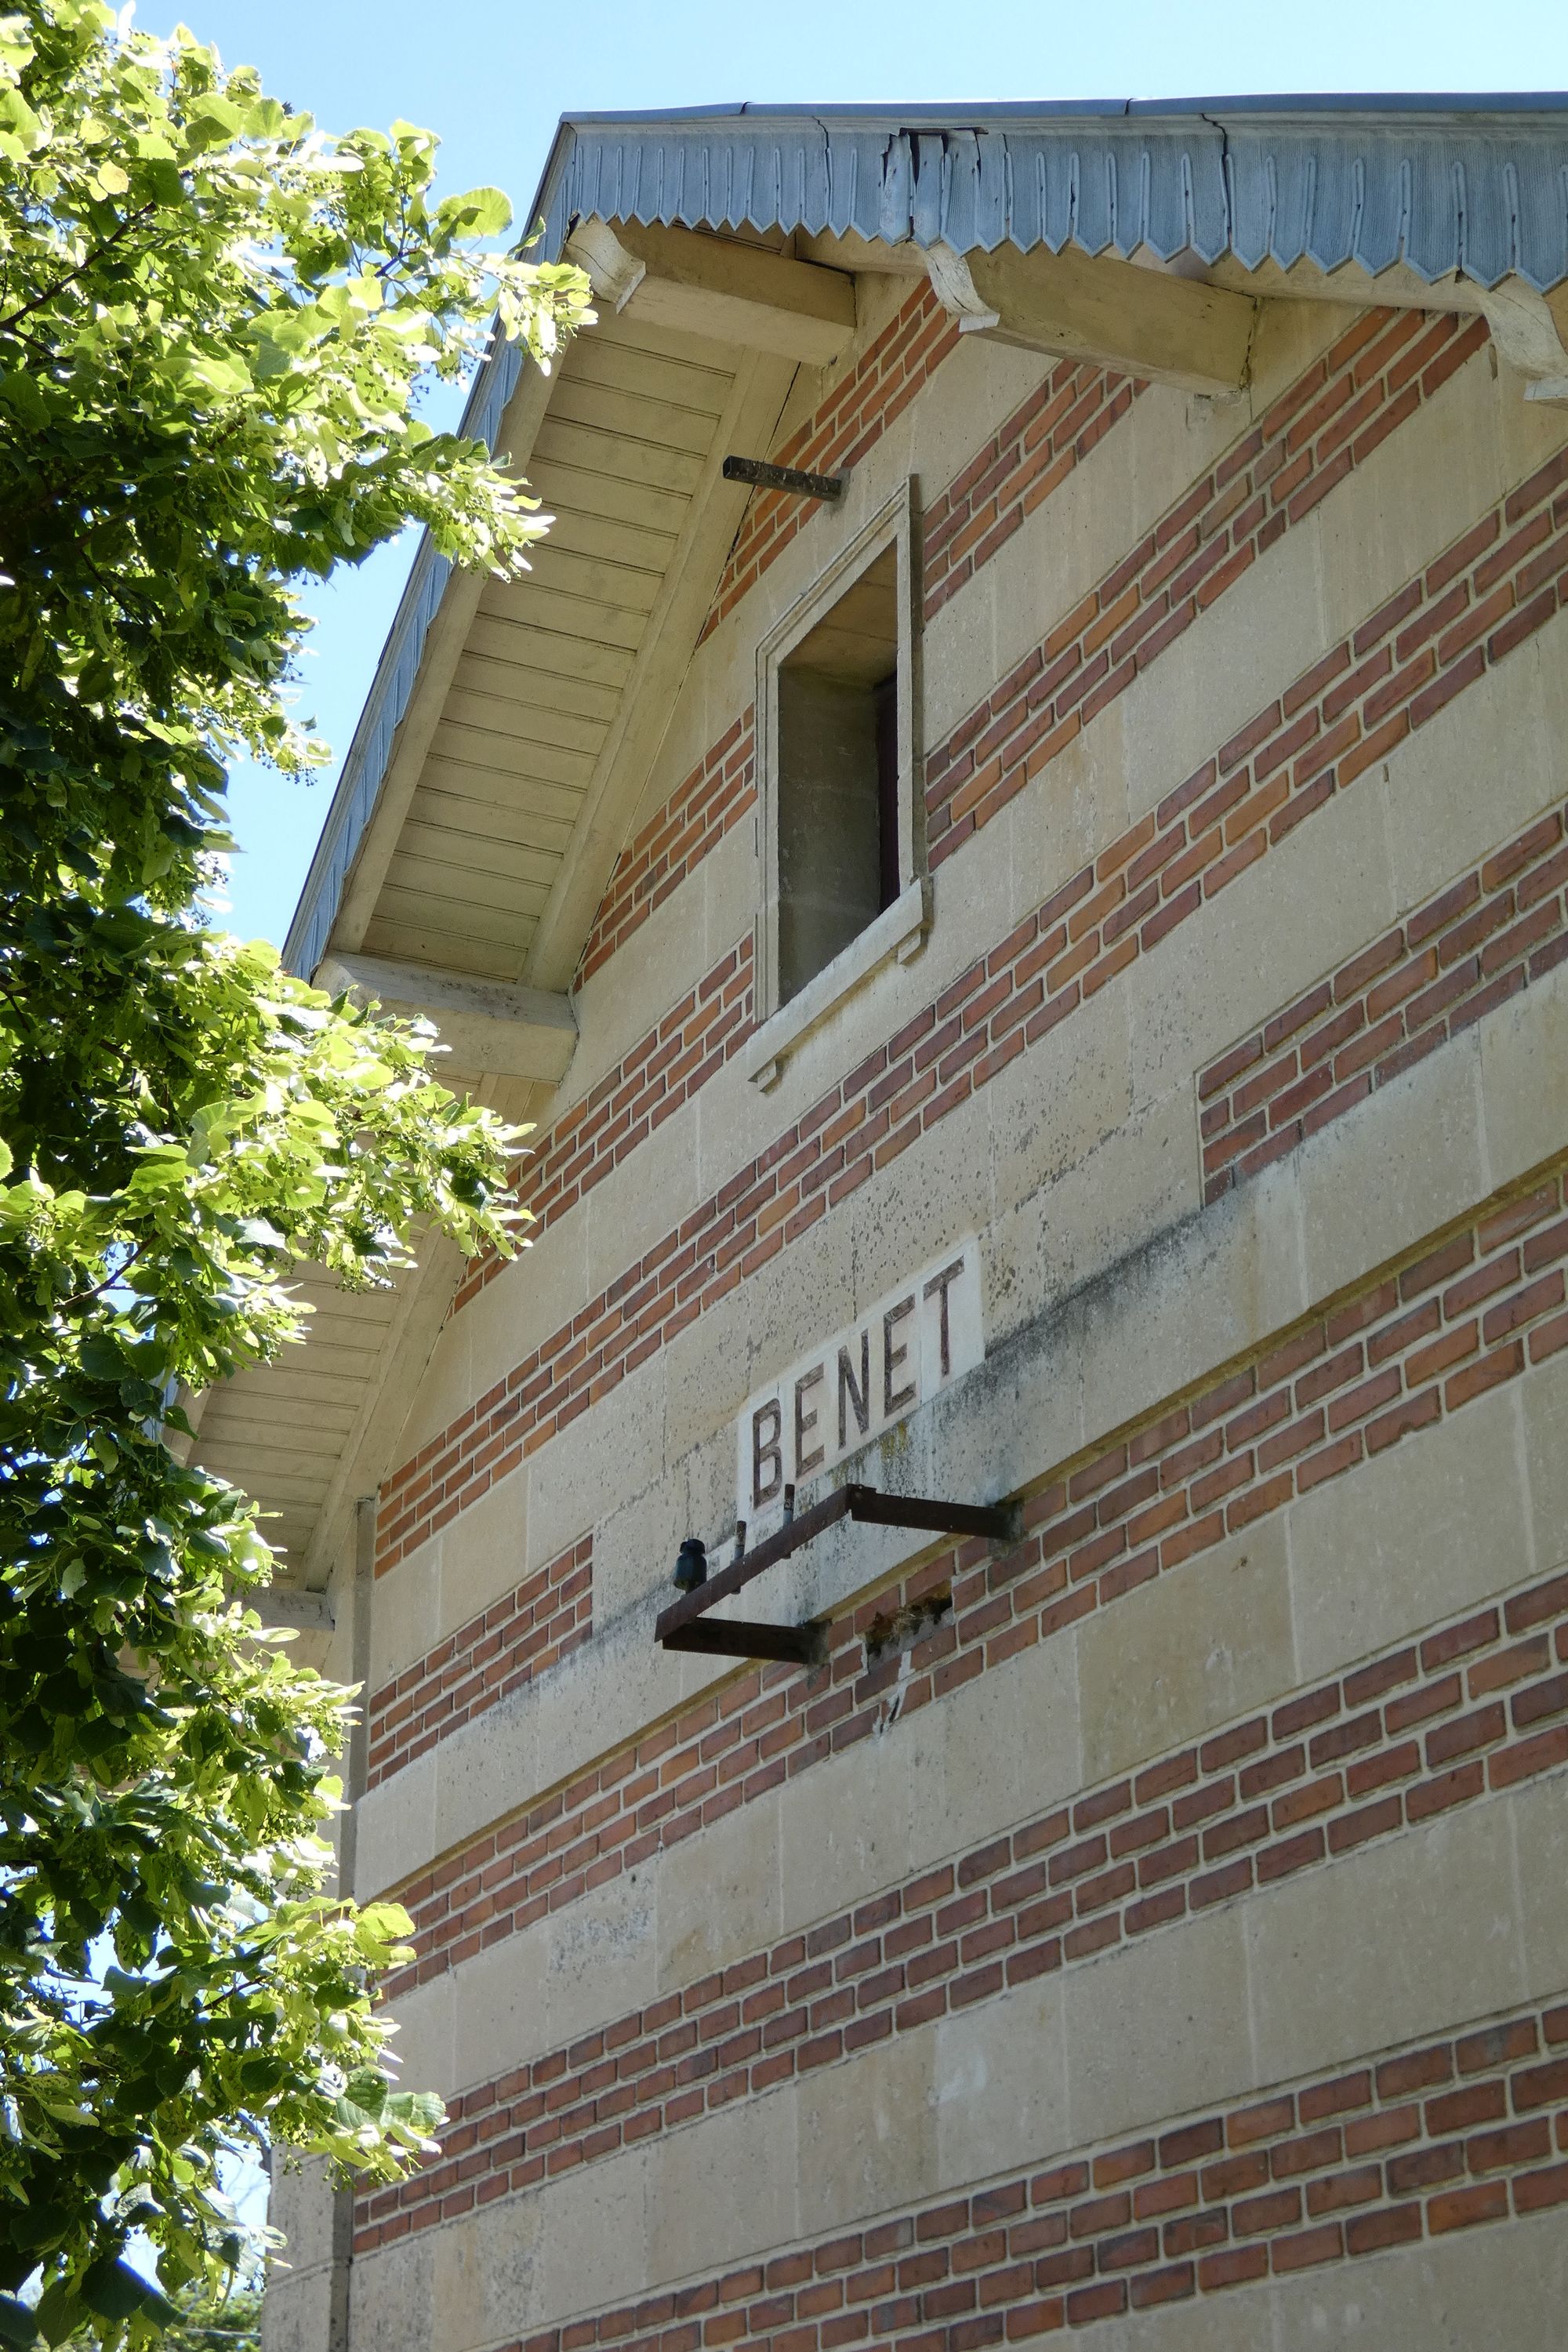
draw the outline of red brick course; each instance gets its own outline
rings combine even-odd
[[[590,1533],[459,1628],[403,1673],[380,1687],[370,1698],[367,1787],[374,1787],[466,1723],[538,1677],[586,1640],[592,1630],[592,1537]]]
[[[853,467],[866,455],[959,344],[957,323],[943,311],[924,278],[813,414],[770,454],[773,462],[810,471],[831,472]],[[816,510],[812,504],[786,492],[755,491],[751,497],[702,631],[704,640],[740,603]]]
[[[487,1831],[397,1891],[414,1917],[416,1961],[388,1988],[395,1992],[443,1972],[865,1737],[888,1721],[890,1692],[900,1717],[1130,1591],[1568,1346],[1566,1162],[1522,1193],[1504,1199],[1234,1364],[1210,1374],[1187,1400],[1163,1407],[1064,1469],[1025,1505],[1026,1540],[1004,1554],[975,1543],[937,1554],[831,1625],[827,1662],[808,1674],[788,1665],[743,1670],[574,1781]],[[866,1664],[865,1641],[878,1619],[951,1586],[952,1612],[908,1660]]]
[[[749,934],[725,954],[587,1095],[563,1113],[515,1173],[517,1196],[541,1234],[624,1161],[653,1131],[691,1098],[750,1037],[753,1025],[752,942]],[[466,1306],[509,1263],[489,1249],[470,1263],[453,1301],[454,1313]]]
[[[925,509],[921,521],[923,614],[927,621],[994,556],[1022,524],[1131,408],[1134,398],[1145,386],[1106,371],[1063,360],[1049,367],[1042,383],[1010,415],[950,485]]]
[[[1104,708],[1142,675],[1293,525],[1301,520],[1486,341],[1486,322],[1407,312],[1368,312],[1287,391],[1256,427],[1172,507],[1159,523],[965,719],[928,759],[926,786],[928,852],[933,869],[1021,791]]]
[[[395,1475],[384,1489],[383,1565],[390,1565],[570,1422],[849,1193],[971,1097],[1106,983],[1198,911],[1296,827],[1555,615],[1568,583],[1568,449],[1529,478],[1160,803],[1047,899],[645,1255]]]
[[[749,705],[661,808],[620,853],[580,961],[577,986],[601,968],[755,803],[754,709]]]
[[[1209,1201],[1296,1148],[1300,1141],[1568,957],[1568,810],[1544,814],[1489,858],[1436,894],[1199,1073],[1198,1085],[1205,1197]]]
[[[730,2105],[1115,1946],[1568,1763],[1568,1573],[1437,1628],[1021,1825],[471,2090],[452,2102],[440,2158],[405,2183],[359,2199],[360,2244],[377,2243],[394,2216],[463,2210],[466,2183],[514,2191]]]
[[[965,2352],[1228,2288],[1552,2209],[1568,2197],[1568,2006],[1551,2004],[1481,2020],[1448,2037],[1399,2046],[1207,2112],[1155,2121],[1138,2136],[1082,2147],[1052,2165],[770,2255],[716,2276],[532,2335],[512,2352],[563,2352],[632,2341],[666,2352],[761,2343],[806,2352],[892,2338],[927,2352]],[[454,2215],[505,2191],[495,2178],[452,2192]],[[446,2218],[434,2207],[396,2219],[405,2231]]]

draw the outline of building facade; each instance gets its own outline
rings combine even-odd
[[[306,2169],[273,2183],[290,2251],[267,2297],[269,2352],[998,2345],[1055,2331],[1145,2347],[1557,2345],[1568,2282],[1568,113],[1550,101],[1279,102],[1228,108],[715,114],[563,123],[537,210],[594,278],[600,316],[549,380],[497,358],[473,412],[557,519],[522,588],[416,571],[289,944],[296,968],[432,1012],[464,1083],[538,1129],[522,1179],[533,1244],[510,1265],[432,1252],[400,1293],[320,1306],[301,1369],[246,1377],[209,1402],[200,1448],[283,1513],[290,1615],[313,1657],[366,1689],[344,1874],[411,1911],[417,1956],[391,1989],[405,2079],[448,2100],[442,2154],[399,2187],[337,2198]]]

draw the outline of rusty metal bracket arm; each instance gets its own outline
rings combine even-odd
[[[1016,1540],[1021,1531],[1021,1509],[1017,1505],[972,1506],[927,1497],[889,1494],[851,1483],[833,1492],[790,1520],[773,1535],[668,1606],[657,1619],[656,1640],[667,1648],[707,1651],[721,1654],[783,1657],[812,1663],[820,1641],[818,1628],[772,1627],[749,1621],[718,1621],[710,1626],[698,1623],[705,1612],[769,1569],[786,1559],[845,1517],[868,1524],[895,1526],[1002,1542]],[[766,1637],[770,1647],[746,1646],[752,1639]],[[809,1641],[809,1652],[797,1645]]]

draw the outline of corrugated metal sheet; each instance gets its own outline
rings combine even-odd
[[[942,125],[868,111],[579,121],[564,126],[549,210],[552,236],[580,213],[683,225],[827,232],[967,250],[1003,244],[1127,256],[1142,247],[1166,260],[1189,250],[1209,264],[1230,252],[1247,266],[1307,260],[1326,270],[1352,262],[1373,275],[1399,261],[1429,280],[1457,272],[1488,286],[1513,273],[1542,291],[1568,278],[1568,132],[1563,100],[1547,98],[1447,105],[1436,100],[1335,111],[1330,104],[1120,110],[1113,115],[984,109]]]
[[[545,222],[542,254],[556,257],[575,217],[591,215],[683,226],[860,234],[868,239],[990,249],[1003,243],[1121,256],[1144,248],[1165,260],[1190,250],[1209,265],[1231,253],[1247,267],[1307,261],[1326,271],[1350,263],[1373,275],[1401,262],[1429,281],[1457,273],[1489,287],[1513,274],[1542,292],[1568,278],[1568,95],[1270,100],[1044,107],[755,109],[563,119],[530,220]],[[287,945],[291,968],[309,972],[325,949],[352,859],[367,824],[448,568],[426,547],[417,560],[348,759]],[[468,408],[468,428],[492,439],[521,369],[519,353],[503,348],[482,372]]]

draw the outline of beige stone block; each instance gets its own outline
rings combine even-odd
[[[538,2269],[538,2203],[520,2197],[509,2197],[433,2229],[433,2303],[439,2315],[439,2342],[443,2352],[468,2352],[477,2345],[502,2343],[531,2304]]]
[[[1076,1349],[1082,1385],[1084,1438],[1092,1439],[1145,1412],[1290,1320],[1304,1306],[1292,1173],[1275,1171],[1197,1217],[1195,1151],[1190,1101],[1173,1096],[1142,1115],[1045,1199],[1052,1214],[1047,1242],[1058,1235],[1064,1258],[1095,1216],[1110,1228],[1098,1255],[1077,1268],[1080,1297],[1067,1297],[1058,1346]],[[1141,1221],[1135,1213],[1140,1184],[1148,1205]],[[1103,1200],[1097,1198],[1094,1178],[1103,1173]],[[1117,1180],[1124,1189],[1125,1205],[1118,1206]]]
[[[1237,1915],[1245,1930],[1252,2033],[1263,2080],[1283,2081],[1508,2008],[1527,1993],[1526,1955],[1514,1880],[1512,1828],[1517,1808],[1503,1799],[1455,1811],[1425,1828],[1357,1850],[1324,1870],[1305,1873],[1258,1895]]]
[[[279,2269],[268,2273],[261,2323],[261,2352],[321,2352],[331,2343],[333,2282],[329,2270],[302,2274]]]
[[[426,2352],[442,2338],[437,2326],[434,2282],[436,2231],[397,2242],[394,2246],[355,2258],[351,2275],[351,2341],[356,2352],[362,2347],[374,2347],[374,2352]]]
[[[1234,881],[1220,897],[1131,965],[1122,984],[1132,1045],[1132,1092],[1139,1102],[1183,1089],[1191,1103],[1196,1074],[1214,1057],[1382,933],[1392,918],[1394,901],[1384,812],[1379,793],[1371,792],[1337,798]]]
[[[458,2071],[454,2061],[455,2012],[458,2006],[456,1979],[449,1973],[400,1994],[388,2009],[396,2030],[390,2046],[400,2086],[407,2091],[430,2090],[447,2099],[469,2079]]]
[[[436,1758],[431,1751],[359,1800],[353,1895],[362,1903],[395,1888],[419,1874],[435,1851]]]
[[[614,2305],[618,2300],[643,2293],[655,2266],[650,2263],[650,2160],[646,2148],[635,2148],[564,2173],[537,2192],[539,2263],[535,2273],[535,2303],[522,2325],[511,2323],[519,2336],[551,2320]]]
[[[700,919],[700,885],[690,881],[677,889],[641,921],[627,945],[584,982],[574,1001],[580,1036],[561,1107],[584,1098],[668,1011],[679,1003],[709,967],[703,957],[706,929]],[[745,704],[742,703],[714,730],[711,741],[723,734]],[[670,779],[669,793],[680,790],[690,769]],[[695,757],[700,760],[710,745],[706,741]]]
[[[729,1430],[752,1387],[752,1302],[748,1286],[742,1284],[710,1306],[664,1349],[656,1361],[663,1367],[666,1383],[666,1460],[678,1463],[693,1448]],[[780,1343],[779,1365],[790,1362],[789,1350]],[[769,1339],[764,1328],[758,1337]]]
[[[1390,815],[1390,850],[1401,909],[1417,906],[1521,830],[1536,814],[1563,796],[1561,746],[1568,730],[1568,619],[1561,612],[1551,623],[1462,691],[1432,721],[1401,744],[1384,764]]]
[[[1531,1371],[1519,1386],[1525,1466],[1532,1525],[1534,1566],[1537,1575],[1550,1574],[1568,1560],[1568,1447],[1563,1439],[1568,1428],[1568,1358],[1561,1356]]]
[[[984,1092],[994,1196],[998,1208],[1007,1209],[1060,1176],[1107,1139],[1128,1118],[1132,1103],[1127,995],[1119,988],[1107,988],[1091,1000],[1082,1013],[1050,1033],[1039,1046],[1018,1056]],[[973,1160],[973,1137],[962,1137],[969,1159]],[[973,1120],[962,1118],[947,1123],[966,1129]]]
[[[1359,307],[1352,301],[1330,304],[1318,300],[1269,299],[1258,310],[1250,358],[1249,379],[1246,396],[1248,415],[1254,419],[1261,418],[1320,353],[1326,351],[1356,320]]]
[[[475,1397],[503,1379],[536,1348],[570,1322],[590,1296],[586,1281],[586,1219],[573,1210],[540,1233],[533,1227],[522,1231],[538,1234],[455,1318],[456,1324],[468,1324]]]
[[[603,1179],[587,1196],[584,1211],[588,1224],[586,1292],[594,1297],[634,1266],[690,1212],[698,1198],[697,1109],[690,1102],[652,1131],[619,1167]]]
[[[779,1799],[783,1926],[784,1933],[826,1918],[906,1876],[913,1867],[913,1798],[916,1782],[929,1783],[934,1759],[926,1756],[940,1739],[929,1706],[889,1734],[865,1739],[785,1784]]]
[[[1313,1299],[1328,1297],[1377,1265],[1408,1248],[1487,1193],[1479,1086],[1479,1056],[1472,1034],[1452,1042],[1388,1084],[1301,1145],[1298,1157],[1307,1291]]]
[[[963,606],[983,600],[993,623],[988,663],[976,646],[971,678],[984,681],[1005,676],[1129,551],[1204,469],[1247,428],[1245,415],[1217,403],[1195,404],[1171,387],[1154,385],[1140,396],[1126,417],[1027,519],[969,586],[949,601],[927,632],[932,640],[942,627],[960,628]],[[931,707],[929,740],[939,740],[979,696],[973,682],[966,696]]]
[[[1272,2293],[1268,2282],[1248,2287],[1123,2315],[1097,2326],[1091,2340],[1095,2352],[1272,2352]]]
[[[547,1775],[552,1781],[558,1776],[561,1762],[540,1744],[538,1700],[546,1685],[526,1688],[474,1718],[438,1744],[435,1751],[435,1800],[426,1853],[439,1854],[462,1845],[485,1826],[531,1801]]]
[[[944,2020],[935,2030],[934,2092],[937,2187],[963,2189],[978,2180],[1050,2160],[1070,2145],[1067,2071],[1060,1979],[1048,1978]]]
[[[731,950],[751,940],[763,886],[755,815],[749,814],[734,824],[701,860],[696,871],[701,892],[700,902],[702,946],[701,971],[704,976]]]
[[[1184,1745],[1296,1687],[1287,1546],[1282,1517],[1258,1521],[1244,1534],[1171,1570],[1082,1622],[1077,1632],[1086,1782],[1095,1784]]]
[[[507,1475],[465,1508],[443,1530],[439,1541],[438,1601],[435,1639],[438,1642],[463,1627],[504,1595],[510,1594],[529,1574],[527,1538],[528,1477],[521,1469]]]
[[[545,1985],[551,2043],[567,2043],[607,2018],[623,2014],[651,1999],[658,1982],[655,1892],[646,1870],[623,1875],[563,1907],[552,1920]]]
[[[1561,1774],[1519,1786],[1510,1802],[1518,1907],[1523,1940],[1523,1965],[1527,1991],[1531,1998],[1559,1998],[1568,1985],[1568,1808],[1564,1804],[1563,1781]]]
[[[687,1465],[667,1472],[633,1501],[594,1517],[593,1605],[596,1638],[627,1610],[639,1608],[657,1593],[659,1606],[674,1596],[671,1576],[679,1543],[688,1533],[698,1533],[711,1542],[727,1511],[732,1513],[734,1481],[733,1444],[723,1445],[720,1511],[691,1509]]]
[[[424,1544],[374,1580],[371,1609],[371,1637],[367,1697],[426,1654],[438,1637],[441,1553],[440,1537]]]
[[[1129,823],[1121,698],[1115,700],[1097,717],[1090,740],[1080,734],[1062,751],[984,831],[1005,828],[1011,845],[1010,919],[1019,922],[1125,831]],[[971,853],[967,847],[957,863],[961,866]],[[991,932],[999,937],[1001,926],[993,924]]]
[[[748,1362],[745,1387],[701,1437],[728,1430],[746,1396],[849,1320],[858,1270],[856,1255],[857,1229],[852,1216],[841,1211],[824,1219],[801,1243],[782,1251],[742,1284],[740,1297],[746,1312]],[[900,1274],[923,1262],[918,1251],[900,1266]],[[690,1336],[700,1341],[705,1317],[691,1328]],[[925,1244],[928,1255],[941,1244],[934,1238]]]
[[[934,2091],[935,2032],[928,2027],[873,2045],[845,2063],[822,2068],[803,2078],[796,2092],[798,2144],[804,2156],[798,2185],[798,2231],[807,2237],[845,2226],[871,2214],[899,2210],[929,2196],[938,2184]]]
[[[642,1608],[626,1612],[531,1688],[539,1778],[530,1795],[563,1783],[597,1759],[616,1752],[634,1730],[660,1720],[683,1695],[702,1688],[725,1670],[725,1662],[666,1653],[653,1643],[653,1600]]]
[[[1003,1223],[1000,1246],[984,1265],[992,1295],[986,1313],[987,1359],[930,1407],[931,1491],[981,1502],[1013,1494],[1039,1478],[1043,1468],[1076,1454],[1082,1441],[1081,1400],[1077,1360],[1064,1339],[1063,1327],[1047,1320],[1022,1329],[1016,1328],[1019,1281],[1017,1261],[1005,1245],[1016,1238]]]
[[[1120,698],[1130,815],[1134,821],[1154,807],[1320,657],[1332,639],[1325,621],[1319,514],[1314,515],[1279,540],[1229,593],[1218,597]],[[1084,731],[1091,745],[1097,720]]]
[[[1482,1111],[1490,1178],[1495,1186],[1510,1182],[1568,1146],[1568,966],[1561,966],[1479,1024]]]
[[[791,2243],[798,2233],[797,2191],[800,2166],[796,2094],[793,2086],[720,2111],[666,2137],[650,2163],[647,2191],[646,2276],[650,2285],[696,2276],[756,2252]],[[813,2147],[813,2166],[828,2152]],[[592,2183],[605,2168],[596,2167],[588,2177]],[[574,2304],[584,2299],[579,2286]]]
[[[672,1990],[773,1943],[782,1932],[777,1799],[771,1796],[745,1805],[664,1851],[658,1868],[657,1985],[660,1993]]]
[[[289,2149],[274,2150],[268,2198],[268,2222],[283,2232],[287,2242],[283,2255],[289,2268],[281,2275],[298,2277],[332,2263],[335,2196],[322,2158],[300,2156]]]
[[[1253,2084],[1254,2063],[1247,2027],[1247,1966],[1241,1910],[1221,1909],[1108,1955],[1063,1978],[1063,2030],[1068,2055],[1068,2108],[1072,2144],[1090,2142],[1243,2095]]]
[[[1563,2340],[1563,2314],[1568,2300],[1568,2238],[1559,2212],[1546,2212],[1521,2221],[1465,2231],[1349,2265],[1304,2273],[1274,2284],[1272,2352],[1322,2352],[1325,2347],[1347,2347],[1347,2352],[1556,2352]],[[1164,2338],[1147,2339],[1164,2352]]]
[[[1326,640],[1334,644],[1430,562],[1498,499],[1506,486],[1495,422],[1500,402],[1484,352],[1474,355],[1407,422],[1388,436],[1352,476],[1316,509],[1321,528]]]
[[[1071,1634],[1038,1643],[925,1710],[936,1737],[931,1744],[940,1771],[940,1793],[929,1800],[917,1783],[913,1827],[914,1865],[963,1853],[1047,1811],[1083,1787],[1078,1667]]]
[[[1568,442],[1568,419],[1557,404],[1530,401],[1525,396],[1527,381],[1499,354],[1498,378],[1491,396],[1494,425],[1500,454],[1500,479],[1510,488],[1524,479]]]
[[[988,1346],[1055,1308],[1083,1328],[1083,1344],[1091,1350],[1094,1328],[1109,1328],[1108,1307],[1120,1318],[1121,1290],[1146,1295],[1156,1279],[1159,1238],[1196,1210],[1198,1188],[1195,1138],[1190,1101],[1175,1094],[1136,1113],[1100,1146],[1009,1213],[999,1214],[991,1234],[984,1237],[989,1299],[997,1310],[988,1330]],[[1100,1419],[1099,1371],[1087,1356],[1080,1366],[1086,1425],[1090,1429],[1110,1424]],[[1113,1370],[1116,1389],[1125,1391],[1137,1368],[1127,1362],[1124,1339]]]
[[[433,2302],[438,2315],[440,2352],[470,2352],[470,2347],[503,2343],[517,2331],[522,2315],[533,2310],[542,2262],[540,2200],[509,2197],[433,2230]]]
[[[542,1567],[574,1542],[602,1510],[627,1502],[643,1492],[662,1474],[665,1461],[666,1358],[657,1353],[529,1457],[527,1516],[529,1567]]]
[[[921,632],[922,735],[927,752],[941,744],[994,682],[1005,673],[996,646],[996,593],[998,567],[1008,568],[1008,553],[1022,539],[1035,537],[1026,523],[989,565],[939,609]]]
[[[449,1974],[453,2012],[453,2081],[461,2091],[492,2080],[512,2066],[524,2064],[554,2046],[549,2011],[549,1968],[553,1921],[546,1918],[485,1948]]]
[[[1505,1386],[1296,1501],[1289,1508],[1292,1609],[1299,1674],[1309,1684],[1528,1579],[1532,1560],[1519,1453],[1519,1397]]]
[[[1044,380],[1055,363],[1050,358],[969,337],[946,359],[906,415],[912,425],[911,469],[918,473],[928,509],[1012,413]]]
[[[838,1292],[836,1311],[839,1327],[896,1289],[913,1271],[992,1221],[992,1183],[981,1113],[961,1113],[940,1123],[870,1179],[850,1200],[838,1220],[850,1227],[853,1254],[853,1292]],[[816,1327],[819,1334],[836,1328],[831,1319]],[[803,1345],[811,1346],[814,1335],[803,1335]]]

